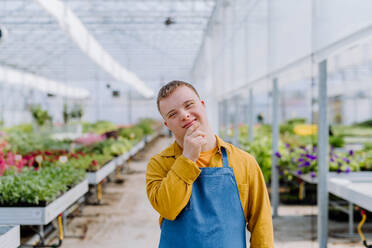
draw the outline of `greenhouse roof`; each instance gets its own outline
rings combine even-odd
[[[0,65],[39,75],[48,79],[76,86],[97,81],[113,85],[117,88],[125,90],[131,82],[143,96],[151,96],[150,92],[156,90],[160,83],[172,79],[187,79],[193,66],[200,49],[208,22],[215,5],[215,1],[207,0],[172,1],[126,0],[121,1],[113,0],[102,1],[96,0],[66,0],[62,1],[26,0],[3,0],[0,4],[0,25],[6,28],[8,34],[5,40],[0,43]],[[92,40],[83,40],[78,36],[83,36],[81,30],[73,30],[75,26],[63,20],[72,19],[69,10],[80,20]],[[102,48],[104,52],[93,55],[88,53],[92,44]],[[60,20],[53,12],[53,8],[57,12],[66,14]],[[49,9],[46,5],[56,1],[56,5]],[[63,8],[57,10],[59,2]],[[142,82],[142,89],[138,88]]]

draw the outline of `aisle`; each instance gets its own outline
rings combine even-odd
[[[145,173],[147,162],[151,156],[163,150],[172,140],[168,138],[159,138],[147,149],[139,154],[136,160],[132,160],[129,164],[129,172],[125,176],[125,184],[120,184],[110,183],[105,187],[103,197],[104,203],[100,206],[85,206],[82,211],[82,216],[75,216],[68,226],[67,235],[80,235],[85,233],[85,239],[68,238],[64,240],[62,248],[100,248],[104,247],[111,248],[144,248],[157,247],[160,235],[160,229],[158,225],[158,214],[154,211],[149,202],[146,195],[145,184]]]

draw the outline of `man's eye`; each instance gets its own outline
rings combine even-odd
[[[186,105],[186,108],[188,108],[194,103],[190,103]]]
[[[168,116],[170,118],[176,115],[174,114],[176,113],[173,113]]]

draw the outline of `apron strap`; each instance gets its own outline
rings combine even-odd
[[[227,153],[225,147],[223,147],[221,146],[222,157],[223,167],[229,167],[229,165]]]

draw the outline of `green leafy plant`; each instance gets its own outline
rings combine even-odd
[[[44,126],[47,122],[52,120],[52,119],[47,110],[43,110],[39,104],[38,105],[34,105],[30,106],[30,111],[32,115],[33,119],[34,119],[38,126]]]
[[[12,175],[4,176],[0,177],[0,204],[9,206],[24,205],[45,205],[53,201],[70,188],[81,181],[85,178],[85,174],[84,170],[80,170],[67,165],[63,166],[42,168],[37,171],[26,167],[19,173]]]

